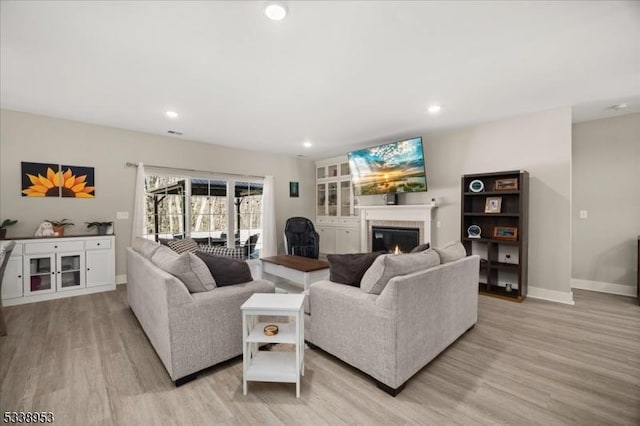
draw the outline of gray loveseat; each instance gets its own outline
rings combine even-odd
[[[242,354],[242,323],[240,306],[254,293],[272,293],[276,290],[271,282],[262,280],[216,288],[212,290],[198,293],[190,293],[182,281],[159,267],[150,260],[160,245],[153,242],[135,244],[136,248],[127,247],[127,295],[128,303],[173,381],[178,386],[195,377],[197,372],[206,368]]]
[[[307,341],[373,377],[380,388],[394,396],[402,390],[409,379],[475,324],[477,319],[479,256],[471,256],[441,264],[425,269],[390,279],[379,294],[370,294],[359,288],[327,281],[314,282],[309,289],[310,326],[305,335]]]

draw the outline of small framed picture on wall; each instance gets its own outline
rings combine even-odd
[[[289,181],[289,187],[290,197],[293,198],[298,198],[299,196],[299,182],[295,182],[291,181],[290,183]]]

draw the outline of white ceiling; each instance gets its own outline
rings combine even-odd
[[[574,106],[574,122],[620,114],[604,108],[624,101],[630,104],[625,113],[640,111],[640,2],[588,1],[478,2],[288,1],[289,16],[279,23],[265,18],[262,1],[194,2],[1,1],[0,101],[3,108],[164,135],[171,129],[184,132],[183,138],[255,150],[320,158],[346,152],[352,148],[452,128],[568,105]],[[443,111],[435,118],[425,112],[430,103],[442,103]],[[174,121],[163,114],[170,108],[180,113]],[[305,139],[313,142],[311,149],[301,147]]]

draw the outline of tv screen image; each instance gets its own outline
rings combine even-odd
[[[348,156],[351,171],[354,194],[358,196],[393,193],[418,192],[427,192],[427,185],[421,136],[410,139],[350,152]]]

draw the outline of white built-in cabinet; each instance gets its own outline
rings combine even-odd
[[[354,253],[359,251],[360,243],[359,217],[354,207],[354,197],[351,182],[351,176],[347,155],[316,162],[316,227],[320,237],[320,252],[324,254],[345,253]]]
[[[2,299],[5,306],[111,290],[115,290],[115,239],[113,235],[89,236],[15,240],[16,244],[6,268],[2,284]]]

